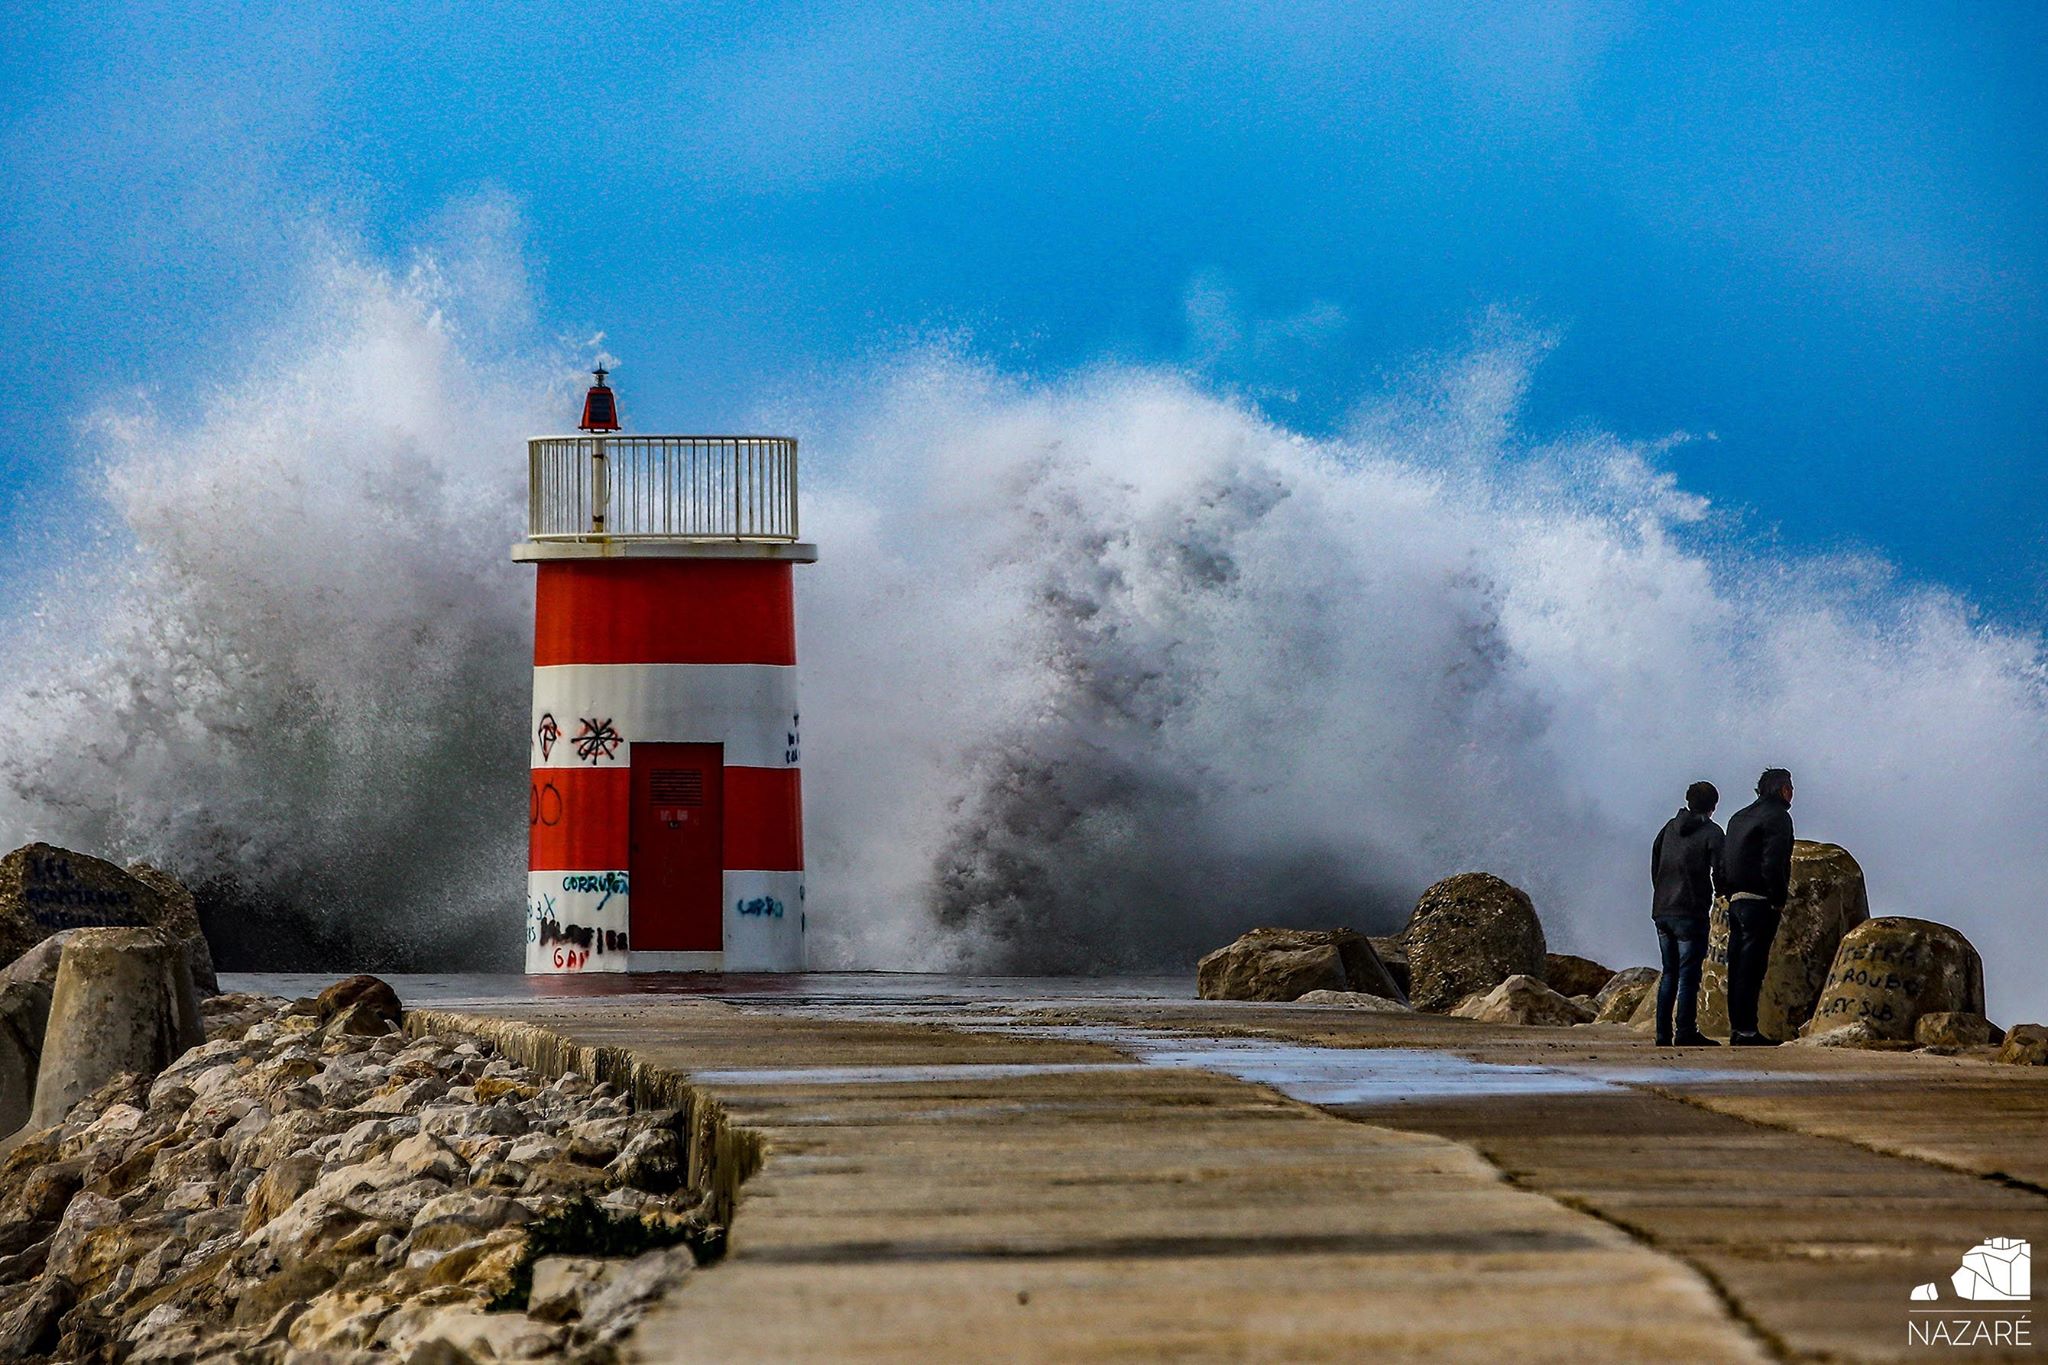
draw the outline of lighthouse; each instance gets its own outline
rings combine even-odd
[[[803,969],[805,921],[793,566],[816,560],[816,549],[798,538],[797,441],[788,437],[624,435],[615,394],[600,368],[587,395],[579,434],[529,440],[529,531],[512,556],[537,568],[532,712],[528,724],[531,784],[525,963],[529,973],[716,970],[793,971]]]

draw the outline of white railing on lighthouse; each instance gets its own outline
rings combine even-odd
[[[530,477],[529,536],[537,540],[646,540],[685,539],[793,542],[797,539],[797,440],[787,437],[627,435],[545,436],[529,440]]]

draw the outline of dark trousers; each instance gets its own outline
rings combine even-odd
[[[1659,1045],[1668,1045],[1676,1040],[1693,1037],[1697,1031],[1696,1014],[1698,989],[1708,938],[1707,925],[1659,920],[1656,924],[1662,968],[1657,990],[1656,1036]]]
[[[1729,906],[1730,932],[1728,946],[1727,987],[1729,1022],[1733,1034],[1754,1034],[1758,1032],[1759,999],[1770,951],[1780,921],[1780,911],[1762,900],[1743,899],[1731,901]]]

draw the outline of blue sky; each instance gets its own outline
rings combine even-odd
[[[640,427],[706,429],[744,422],[762,401],[924,337],[956,336],[1000,366],[1044,375],[1109,358],[1188,366],[1306,431],[1340,430],[1352,406],[1419,356],[1456,349],[1487,310],[1503,307],[1560,338],[1529,403],[1537,432],[1592,422],[1632,436],[1714,432],[1672,456],[1686,486],[1748,511],[1753,532],[1801,548],[1879,550],[1916,578],[1952,584],[2007,622],[2048,624],[2048,13],[2036,4],[1072,4],[292,6],[14,6],[0,59],[1,485],[17,495],[61,471],[76,440],[46,419],[53,390],[77,408],[139,388],[172,408],[208,373],[225,372],[286,302],[310,239],[331,232],[397,260],[480,200],[519,207],[549,338],[605,330]]]

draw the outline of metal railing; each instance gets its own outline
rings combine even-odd
[[[797,540],[797,440],[787,437],[584,435],[529,439],[530,485],[529,534],[532,539],[723,539],[789,542]]]

